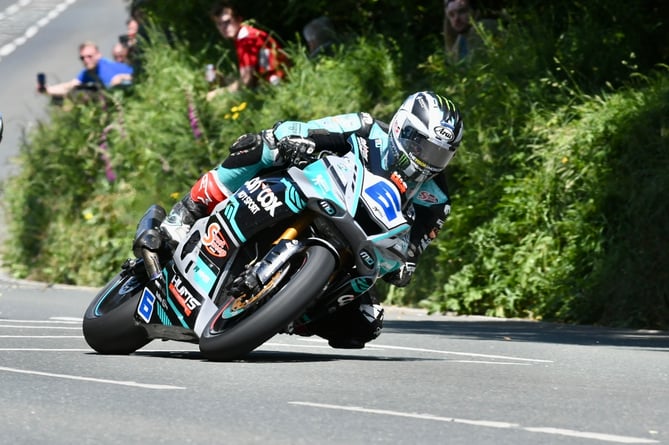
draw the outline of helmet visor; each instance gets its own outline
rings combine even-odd
[[[429,169],[435,172],[443,170],[453,157],[456,151],[445,147],[443,143],[441,145],[431,141],[412,126],[408,125],[400,131],[399,141],[408,153],[412,155],[414,161],[421,167]]]

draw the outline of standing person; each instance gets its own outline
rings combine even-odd
[[[183,241],[194,221],[211,213],[217,204],[229,197],[247,181],[264,170],[278,166],[294,165],[301,167],[316,159],[319,152],[324,151],[342,155],[350,151],[352,138],[356,138],[360,146],[368,148],[361,151],[362,163],[374,173],[385,176],[395,184],[402,195],[402,209],[412,226],[406,253],[407,260],[402,268],[383,277],[385,281],[397,286],[406,286],[411,279],[420,255],[437,235],[450,212],[450,203],[443,171],[456,152],[463,135],[463,124],[460,112],[452,101],[428,90],[410,95],[402,104],[388,125],[375,119],[367,113],[352,113],[303,122],[290,121],[278,122],[273,128],[240,136],[230,147],[230,156],[221,164],[201,177],[187,194],[173,208],[160,227],[170,245]],[[367,292],[354,301],[343,306],[328,318],[318,322],[307,332],[298,332],[302,335],[318,335],[327,339],[332,347],[345,348],[360,348],[378,336],[382,328],[383,310],[371,292]]]
[[[91,83],[101,88],[109,88],[126,83],[132,82],[133,68],[123,63],[116,62],[103,57],[97,45],[93,42],[88,41],[83,43],[79,47],[79,57],[83,64],[84,68],[77,77],[69,81],[54,85],[42,87],[38,85],[38,92],[52,96],[63,96],[67,94],[78,86]]]
[[[117,42],[112,49],[112,56],[113,60],[117,62],[122,63],[128,64],[128,48],[120,42]]]
[[[495,20],[489,19],[484,19],[480,20],[478,11],[475,9],[474,0],[444,0],[444,35],[446,52],[453,62],[457,62],[466,58],[479,47],[483,44],[480,36],[472,25],[474,21],[481,24],[485,30],[496,30],[497,24]]]
[[[282,65],[286,63],[287,59],[279,43],[265,31],[243,22],[243,18],[226,0],[216,4],[211,10],[211,17],[223,38],[234,41],[237,57],[239,78],[225,87],[209,92],[206,99],[210,100],[218,94],[224,91],[233,92],[243,87],[252,88],[258,85],[259,80],[264,80],[276,86],[285,76]]]

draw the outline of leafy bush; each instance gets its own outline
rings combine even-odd
[[[585,6],[580,2],[516,2],[501,15],[499,33],[484,32],[485,49],[457,65],[445,60],[440,36],[441,2],[341,2],[289,3],[290,9],[264,2],[257,20],[285,36],[297,36],[285,45],[292,59],[288,81],[279,86],[220,96],[208,103],[202,66],[213,61],[222,72],[234,66],[231,49],[219,40],[205,13],[210,2],[148,2],[157,29],[171,29],[171,43],[154,30],[146,51],[142,81],[132,91],[107,93],[103,99],[69,101],[51,111],[50,122],[39,125],[21,149],[19,174],[4,185],[10,228],[4,258],[13,275],[49,281],[99,286],[113,274],[128,255],[136,222],[152,202],[170,208],[200,175],[225,158],[229,145],[241,134],[271,127],[278,118],[304,120],[339,113],[366,110],[387,121],[406,94],[428,88],[453,97],[465,114],[465,140],[448,173],[453,212],[439,239],[427,250],[411,286],[400,290],[381,284],[389,303],[422,306],[434,311],[647,327],[669,327],[669,259],[666,252],[669,208],[664,197],[669,176],[667,154],[669,79],[667,67],[655,65],[667,57],[666,26],[660,19],[667,6],[654,0],[637,4],[596,0]],[[301,25],[321,11],[333,17],[347,39],[332,57],[309,61],[298,37]],[[388,4],[402,14],[386,14]]]
[[[291,49],[295,63],[291,80],[279,88],[266,87],[257,91],[219,96],[211,102],[204,101],[208,88],[198,62],[178,44],[171,45],[156,35],[152,37],[154,45],[146,54],[144,80],[130,92],[113,92],[92,100],[68,100],[63,107],[51,109],[49,124],[42,123],[21,150],[19,161],[21,173],[7,182],[6,193],[11,218],[5,263],[15,276],[55,282],[94,285],[102,285],[129,255],[135,225],[148,206],[156,202],[169,209],[190,187],[199,176],[223,160],[231,143],[241,134],[269,128],[279,119],[310,119],[326,115],[368,109],[388,118],[398,99],[398,81],[392,55],[381,40],[359,39],[333,57],[311,62],[299,46]],[[107,168],[116,176],[110,182]]]

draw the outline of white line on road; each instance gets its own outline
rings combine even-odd
[[[385,349],[410,351],[417,352],[423,352],[441,354],[462,356],[482,358],[529,362],[542,363],[553,363],[553,360],[537,359],[527,358],[508,356],[473,353],[459,352],[443,350],[410,347],[396,346],[381,344],[370,344],[369,349],[381,350]],[[300,340],[308,342],[326,342],[320,339],[300,338]]]
[[[92,352],[92,349],[72,348],[0,348],[0,352],[15,352],[19,351],[32,352]]]
[[[74,323],[81,324],[83,321],[83,319],[78,317],[50,317],[49,322],[70,323]]]
[[[37,335],[33,336],[21,335],[0,335],[0,338],[20,338],[41,339],[45,339],[47,338],[52,339],[75,338],[80,339],[84,337],[80,335],[76,336],[60,335],[59,336],[55,335]]]
[[[493,428],[518,429],[530,432],[565,436],[596,440],[608,442],[632,444],[643,444],[658,443],[658,441],[650,439],[634,437],[564,429],[547,427],[524,427],[518,424],[506,422],[465,419],[438,416],[430,414],[413,413],[348,406],[293,401],[288,404],[297,405],[310,407],[366,413],[419,419],[472,425],[477,426]]]
[[[0,325],[0,328],[27,329],[38,329],[61,330],[80,330],[83,329],[79,326],[75,327],[63,326],[41,326],[19,325]]]
[[[25,320],[7,319],[0,319],[1,322],[6,323],[25,323],[46,324],[81,324],[82,320],[72,319],[66,319],[68,320],[60,319],[56,319],[52,318],[48,320]]]
[[[377,344],[374,347],[388,349],[403,350],[421,352],[425,352],[442,354],[463,356],[483,358],[522,361],[540,363],[553,363],[553,360],[538,359],[526,358],[509,356],[499,355],[494,355],[474,353],[457,352],[453,351],[440,350],[420,348],[406,347]]]
[[[16,369],[14,368],[0,367],[0,371],[16,373],[42,376],[58,378],[81,381],[85,381],[126,386],[148,389],[165,390],[187,389],[184,387],[168,385],[148,384],[129,381],[122,381],[94,378],[73,375],[59,374],[28,370]]]
[[[0,20],[4,19],[4,18],[14,14],[17,12],[23,7],[27,6],[31,1],[32,0],[20,0],[14,4],[11,5],[4,10],[5,11],[0,12]]]
[[[28,27],[23,35],[16,38],[11,42],[0,47],[0,61],[5,57],[9,55],[13,52],[20,46],[27,42],[31,38],[35,36],[41,28],[47,25],[50,21],[54,19],[70,6],[76,2],[76,0],[65,0],[59,4],[44,17],[36,22],[34,25]],[[20,6],[25,6],[30,2],[20,1],[5,10],[2,14],[4,16],[16,13],[20,8]]]

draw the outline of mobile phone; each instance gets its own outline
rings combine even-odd
[[[37,76],[38,91],[43,92],[47,91],[46,90],[46,75],[43,73],[38,73]]]

